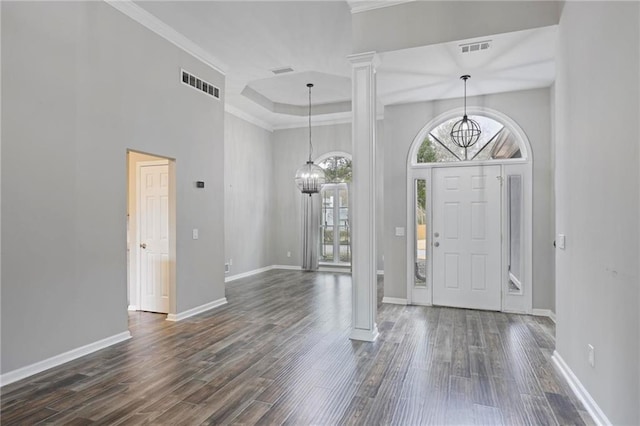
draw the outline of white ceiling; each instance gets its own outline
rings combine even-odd
[[[351,68],[347,58],[351,51],[351,13],[363,9],[400,3],[404,1],[347,1],[137,1],[138,5],[192,41],[219,61],[226,72],[225,100],[228,109],[268,128],[306,126],[307,82],[315,83],[312,95],[314,111],[314,123],[325,121],[348,121],[350,114],[344,103],[349,101]],[[548,86],[553,82],[556,26],[481,38],[493,40],[491,48],[485,51],[461,54],[457,42],[382,53],[378,76],[378,93],[380,104],[388,105],[462,96],[462,84],[458,77],[465,73],[473,75],[468,84],[468,95],[492,93]],[[290,66],[295,72],[275,76],[271,69]]]

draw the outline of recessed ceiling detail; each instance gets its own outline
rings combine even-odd
[[[312,115],[318,115],[347,112],[351,110],[351,83],[350,78],[342,76],[312,71],[307,72],[287,73],[264,79],[256,80],[248,83],[241,92],[243,96],[273,113],[300,116],[304,116],[308,114],[306,83],[314,83],[314,101],[312,107]]]

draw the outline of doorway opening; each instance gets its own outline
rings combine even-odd
[[[480,124],[482,131],[480,140],[471,148],[467,160],[450,138],[451,124],[461,116],[461,110],[451,111],[433,119],[416,136],[409,154],[407,169],[407,231],[407,297],[409,304],[435,305],[529,313],[532,309],[532,158],[530,145],[524,133],[515,122],[499,112],[482,108],[468,108],[469,116]]]
[[[351,263],[351,230],[349,202],[349,190],[352,174],[352,164],[350,155],[343,152],[331,152],[320,157],[316,163],[325,171],[326,182],[321,191],[321,219],[319,231],[320,235],[319,242],[319,263],[323,266],[349,267]]]
[[[176,306],[175,302],[176,286],[175,272],[176,256],[176,229],[175,160],[151,154],[128,150],[127,156],[127,290],[129,311],[143,311],[164,314],[175,314]]]

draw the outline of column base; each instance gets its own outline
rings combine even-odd
[[[352,340],[371,342],[375,341],[379,335],[376,323],[374,325],[373,330],[356,329],[352,329],[351,333],[349,337]]]

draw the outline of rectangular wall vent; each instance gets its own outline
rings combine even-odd
[[[463,44],[459,45],[461,49],[461,53],[464,53],[475,52],[489,49],[490,47],[491,40],[485,40],[487,41],[482,41],[478,42]]]
[[[218,99],[220,98],[220,89],[217,87],[203,80],[184,70],[181,70],[181,82],[201,92]]]
[[[294,71],[292,67],[288,66],[289,67],[283,67],[270,70],[275,74],[278,75],[278,74],[289,73]]]

